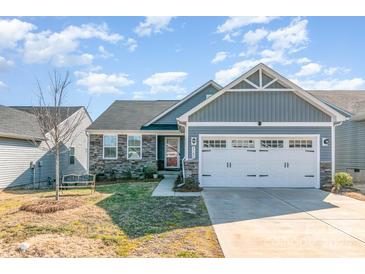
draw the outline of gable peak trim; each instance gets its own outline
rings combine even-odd
[[[192,92],[190,93],[179,101],[163,112],[156,116],[145,124],[142,126],[148,126],[162,118],[162,117],[166,115],[179,106],[186,101],[206,88],[210,86],[212,86],[217,89],[217,92],[222,89],[222,86],[221,86],[213,80],[209,80],[209,81],[205,83]]]

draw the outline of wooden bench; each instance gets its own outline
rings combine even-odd
[[[91,193],[95,192],[95,175],[88,175],[90,174],[83,175],[79,175],[69,174],[71,175],[67,175],[63,176],[62,181],[60,186],[60,190],[74,189],[89,188],[91,189]]]

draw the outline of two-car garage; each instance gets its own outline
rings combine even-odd
[[[254,135],[211,135],[209,136],[201,136],[200,143],[200,182],[203,187],[299,187],[318,188],[320,184],[319,175],[319,157],[320,153],[319,140],[319,136],[315,135],[297,135],[285,136],[281,135],[277,136],[264,135],[260,136]]]

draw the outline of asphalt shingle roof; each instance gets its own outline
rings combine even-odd
[[[39,107],[27,106],[0,106],[0,135],[6,136],[10,135],[15,137],[18,136],[25,138],[28,137],[31,139],[44,139],[42,134],[36,117],[34,114],[34,109]],[[60,111],[61,121],[66,119],[82,107],[82,106],[70,107],[61,107]],[[53,107],[50,107],[52,111]]]
[[[7,136],[11,135],[15,137],[16,136],[28,137],[31,139],[42,139],[43,137],[36,118],[35,116],[26,112],[22,111],[9,107],[4,106],[0,106],[0,136]]]
[[[117,100],[92,123],[88,128],[89,129],[116,130],[140,130],[143,125],[152,119],[156,116],[161,113],[179,101],[174,100],[140,101]]]
[[[365,113],[365,90],[325,90],[327,91],[319,90],[312,90],[314,91],[309,91],[312,95],[316,97],[332,104],[342,109],[355,115],[361,113]]]
[[[63,121],[69,117],[74,113],[79,110],[83,106],[63,106],[65,107],[60,107],[60,111],[61,121]],[[34,109],[38,109],[41,107],[33,106],[11,106],[9,107],[13,108],[30,113],[30,114],[34,114]],[[46,107],[49,109],[53,111],[55,110],[55,107]]]

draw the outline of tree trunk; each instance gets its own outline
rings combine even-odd
[[[55,187],[56,195],[56,201],[59,201],[59,191],[60,181],[59,183],[60,177],[60,155],[59,146],[60,145],[56,144],[55,158],[56,178],[56,183]]]

